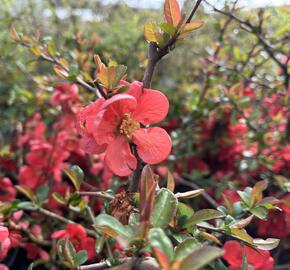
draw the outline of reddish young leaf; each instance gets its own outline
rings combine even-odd
[[[261,201],[263,197],[263,191],[267,188],[268,184],[267,181],[264,180],[262,181],[257,182],[253,188],[252,192],[251,193],[250,203],[250,207],[254,207],[253,206]]]
[[[104,68],[105,68],[105,66],[103,62],[101,60],[99,56],[100,55],[94,55],[94,59],[97,69],[98,73],[99,72]]]
[[[167,176],[167,189],[173,192],[174,192],[175,186],[175,181],[173,176],[169,170],[168,169]]]
[[[178,3],[177,0],[166,0],[164,6],[164,13],[166,21],[176,27],[180,22],[182,18],[180,8]]]
[[[149,165],[146,165],[143,169],[141,177],[140,188],[140,221],[145,222],[145,221],[149,221],[154,205],[155,198],[155,194],[156,182],[155,182],[153,173]]]
[[[153,247],[154,252],[157,259],[159,263],[163,270],[170,270],[170,262],[168,258],[165,253],[164,253],[158,248],[157,247]]]
[[[198,29],[203,26],[204,22],[200,20],[196,20],[196,21],[190,23],[186,23],[183,27],[181,31],[182,34],[185,33],[191,32]]]

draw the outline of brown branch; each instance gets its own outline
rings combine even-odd
[[[190,182],[180,177],[176,176],[175,177],[178,183],[180,183],[190,188],[195,190],[196,189],[200,189],[201,187],[195,183],[194,182]],[[201,194],[202,197],[213,207],[217,209],[219,206],[219,204],[205,191],[204,190]]]
[[[148,63],[144,73],[143,80],[142,80],[144,88],[150,88],[154,72],[159,61],[172,50],[175,44],[178,39],[179,34],[180,34],[178,29],[173,36],[164,47],[160,48],[158,46],[155,42],[150,42],[148,50]],[[128,192],[137,192],[139,186],[139,182],[142,170],[144,166],[142,161],[137,154],[136,147],[133,145],[132,147],[133,153],[137,159],[137,167],[135,171],[130,175],[129,180],[129,185]],[[202,0],[198,0],[192,10],[186,22],[187,24],[191,21],[199,6]]]
[[[26,235],[30,241],[38,245],[46,247],[50,247],[52,245],[51,242],[43,239],[41,239],[32,234],[30,231],[20,226],[14,225],[10,223],[9,222],[8,227],[11,229],[16,230]]]
[[[107,269],[109,267],[106,261],[102,262],[88,265],[79,266],[77,269],[78,270],[100,270]]]
[[[224,38],[226,31],[230,24],[233,19],[230,16],[226,21],[222,28],[221,28],[218,40],[218,43],[216,48],[214,54],[213,53],[214,58],[217,58],[220,51],[222,47],[221,46],[224,40]],[[211,73],[210,69],[207,69],[205,76],[205,83],[203,86],[198,102],[197,106],[200,107],[203,102],[208,90],[210,85],[209,81]],[[233,5],[231,12],[233,12],[235,8],[238,1],[236,0]]]
[[[229,17],[233,19],[239,23],[241,28],[242,29],[251,34],[254,35],[272,60],[280,67],[285,77],[284,81],[284,85],[286,89],[287,90],[289,86],[289,76],[287,63],[283,63],[279,61],[274,52],[274,49],[270,43],[266,40],[264,38],[261,34],[261,30],[262,23],[260,19],[259,26],[256,26],[252,25],[249,21],[245,21],[241,19],[233,14],[216,8],[215,6],[211,4],[206,0],[204,0],[206,4],[213,8],[213,10],[225,16]]]
[[[86,82],[79,76],[77,76],[76,79],[76,83],[80,85],[89,91],[92,92],[96,93],[96,94],[98,98],[102,97],[107,98],[105,92],[104,92],[102,87],[98,82],[94,82],[94,83],[96,87],[91,86],[91,85]],[[59,66],[64,70],[67,72],[69,72],[69,70],[60,63],[56,58],[47,56],[43,53],[41,53],[40,58],[41,59],[48,62],[55,64]]]
[[[106,100],[107,96],[106,94],[103,90],[103,87],[97,82],[95,81],[94,83],[95,87],[91,86],[90,84],[86,82],[78,75],[76,78],[75,83],[83,87],[87,90],[96,94],[98,98],[104,97]],[[69,72],[69,69],[62,65],[59,60],[54,57],[46,55],[46,54],[42,52],[39,56],[39,59],[49,62],[53,64],[57,65],[63,69],[64,71]],[[28,48],[30,47],[30,45],[23,42],[22,41],[21,45]]]
[[[159,270],[160,268],[159,264],[158,264],[154,258],[151,257],[139,258],[136,263],[136,259],[129,257],[130,258],[125,258],[120,260],[120,265],[113,267],[108,266],[107,262],[103,262],[87,265],[80,266],[76,269],[79,270],[102,270],[106,269],[115,270],[130,270],[134,269],[143,270]]]
[[[25,207],[21,208],[21,209],[29,211],[33,211],[38,212],[48,217],[59,221],[66,224],[75,224],[75,222],[62,216],[48,210],[40,207]],[[96,235],[95,231],[85,228],[86,231],[88,235],[95,237],[96,237]]]
[[[114,196],[111,195],[103,191],[84,191],[76,193],[81,196],[93,196],[108,200],[110,200],[114,199]]]

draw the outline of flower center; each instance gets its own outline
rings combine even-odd
[[[119,129],[119,133],[125,136],[129,140],[133,139],[132,138],[133,133],[140,128],[140,124],[132,119],[130,113],[125,113],[120,126]]]

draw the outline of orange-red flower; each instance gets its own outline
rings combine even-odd
[[[77,128],[82,137],[81,145],[86,152],[93,153],[101,153],[105,151],[105,162],[114,173],[120,176],[128,176],[136,167],[137,161],[130,148],[131,145],[136,145],[137,152],[140,158],[145,162],[149,164],[156,164],[162,162],[170,154],[172,143],[170,138],[165,130],[159,127],[148,127],[149,124],[157,123],[164,119],[168,112],[169,104],[167,97],[159,91],[143,88],[142,83],[138,82],[134,82],[130,84],[124,82],[130,89],[124,94],[118,94],[107,100],[101,99],[86,107],[79,113],[78,118]]]
[[[96,254],[95,247],[95,241],[92,237],[88,237],[86,232],[84,228],[81,225],[77,224],[68,224],[65,230],[61,230],[57,231],[52,234],[52,238],[57,239],[64,239],[68,238],[72,243],[77,251],[84,250],[88,251],[87,252],[88,258],[90,259],[94,258]]]
[[[9,237],[9,232],[7,228],[2,226],[0,226],[0,247],[1,245],[0,254],[0,260],[4,259],[6,256],[11,246],[11,241]]]
[[[249,268],[247,269],[256,270],[273,270],[274,266],[274,260],[271,256],[269,252],[269,251],[264,250],[260,250],[261,255],[256,251],[246,246],[244,247],[248,263]],[[240,270],[242,266],[243,247],[242,247],[238,241],[227,241],[223,247],[224,251],[224,255],[223,256],[230,266],[230,270]]]

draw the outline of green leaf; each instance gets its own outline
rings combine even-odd
[[[203,209],[194,213],[187,222],[186,224],[187,226],[191,225],[195,225],[200,222],[203,221],[211,220],[212,219],[224,217],[224,214],[221,212],[217,210],[211,209]]]
[[[175,262],[172,269],[175,270],[196,270],[201,269],[215,259],[222,256],[222,250],[216,247],[208,246],[204,246],[202,247],[197,249],[192,252],[186,256],[183,260]]]
[[[251,187],[247,187],[244,191],[237,191],[238,194],[244,203],[245,205],[249,206],[250,204],[250,198],[252,190],[252,188]]]
[[[24,195],[33,202],[35,203],[37,199],[34,193],[29,187],[22,185],[23,186],[17,185],[15,187],[17,191],[23,194]]]
[[[253,245],[253,239],[244,229],[230,228],[230,232],[233,236],[237,237],[245,242],[249,243],[249,244]]]
[[[115,74],[112,87],[115,88],[119,83],[121,79],[125,76],[127,69],[127,67],[123,65],[117,65],[119,66],[115,66]]]
[[[50,56],[54,57],[56,54],[56,47],[54,42],[52,41],[48,43],[47,46],[47,50]]]
[[[175,261],[176,260],[181,260],[196,249],[201,247],[202,246],[200,242],[199,242],[194,238],[188,238],[186,239],[176,247],[174,254]]]
[[[275,248],[279,245],[280,240],[278,239],[272,238],[268,238],[265,240],[257,238],[252,240],[254,241],[253,242],[256,247],[262,250],[271,250]]]
[[[88,259],[87,251],[86,250],[82,250],[80,251],[74,255],[73,260],[74,260],[74,264],[75,266],[79,266],[86,262]]]
[[[36,196],[38,200],[38,202],[42,203],[47,199],[49,192],[49,186],[45,184],[43,185],[42,185],[38,188],[36,192]]]
[[[76,80],[79,70],[78,65],[74,64],[72,64],[69,68],[68,79],[72,82],[74,82]]]
[[[178,225],[180,228],[184,228],[185,227],[188,220],[193,214],[194,212],[192,208],[186,204],[182,203],[183,202],[178,202],[177,217],[178,221]]]
[[[53,192],[52,195],[53,199],[54,199],[59,203],[65,205],[66,203],[65,197],[64,199],[59,193],[55,192]]]
[[[156,22],[147,22],[144,26],[144,33],[145,39],[149,42],[154,42],[158,43],[158,38],[160,34],[159,32],[159,28]]]
[[[101,235],[101,236],[97,238],[96,243],[95,250],[96,248],[96,253],[98,254],[102,252],[104,245],[105,242],[104,235]]]
[[[122,236],[126,238],[131,238],[132,236],[132,234],[130,230],[121,223],[115,218],[109,215],[105,214],[101,214],[97,216],[95,222],[96,228],[98,229],[105,234],[106,234],[112,237],[115,237],[119,235]]]
[[[170,240],[165,233],[161,228],[154,228],[149,231],[148,236],[149,241],[150,245],[153,249],[158,261],[163,268],[167,268],[173,258],[174,255],[173,250],[173,246]]]
[[[75,268],[74,259],[75,254],[76,256],[76,251],[69,239],[65,239],[63,240],[59,240],[57,244],[58,248],[58,253],[61,260],[63,264],[67,266],[68,268],[73,269]]]
[[[123,65],[116,65],[118,66],[103,67],[100,71],[98,75],[98,77],[101,82],[107,89],[111,90],[116,88],[119,84],[120,80],[124,77],[126,73],[127,67]]]
[[[84,174],[82,170],[79,166],[75,165],[71,166],[71,168],[63,170],[72,182],[77,191],[81,190],[80,189],[80,186],[82,182],[84,179]]]
[[[204,190],[202,189],[195,189],[197,190],[193,190],[185,192],[179,193],[179,192],[175,194],[175,197],[179,199],[190,199],[194,197],[198,196],[203,193]]]
[[[257,217],[261,219],[266,219],[267,215],[268,215],[268,211],[266,207],[259,205],[261,206],[257,206],[251,209],[250,210],[251,213]]]
[[[176,30],[174,26],[172,24],[168,23],[161,23],[160,26],[161,30],[170,35],[171,36],[173,36],[175,34]]]
[[[29,266],[27,270],[33,270],[34,266],[34,262],[32,262]]]
[[[167,189],[163,188],[158,192],[158,194],[155,201],[155,205],[153,211],[151,215],[151,220],[152,224],[156,227],[164,227],[168,225],[176,213],[178,202],[173,193]]]

